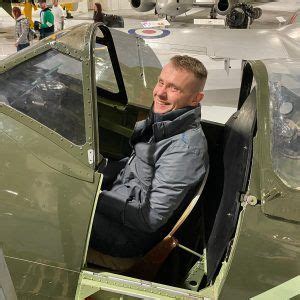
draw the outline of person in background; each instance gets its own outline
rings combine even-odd
[[[13,7],[12,11],[14,17],[16,21],[15,32],[15,36],[16,40],[15,44],[17,48],[17,52],[29,46],[30,44],[28,34],[29,36],[29,21],[21,12],[20,8],[18,7]]]
[[[94,13],[93,17],[94,23],[101,22],[103,22],[103,19],[104,15],[102,11],[102,7],[100,3],[95,3],[94,6]]]
[[[54,16],[54,27],[55,31],[58,31],[63,30],[64,26],[65,11],[63,9],[58,3],[58,0],[53,0],[53,3],[52,12]]]
[[[41,9],[40,16],[40,23],[39,27],[40,35],[40,39],[42,39],[49,36],[49,35],[53,34],[54,30],[54,17],[51,11],[47,6],[46,0],[40,0],[39,3],[42,10]]]
[[[37,9],[36,4],[35,6],[34,0],[25,0],[23,11],[23,13],[25,16],[29,21],[30,28],[33,28],[33,24],[34,24],[32,17],[32,10],[33,8],[35,12]]]

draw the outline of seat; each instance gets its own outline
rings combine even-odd
[[[175,247],[179,247],[201,258],[201,255],[188,248],[180,244],[174,235],[179,229],[195,207],[201,195],[208,177],[209,169],[208,168],[203,180],[199,185],[193,198],[171,230],[164,238],[142,257],[130,258],[122,258],[109,256],[90,248],[87,257],[87,262],[97,265],[135,277],[147,280],[152,280],[155,276],[163,263]]]
[[[224,176],[223,189],[219,206],[209,238],[206,249],[207,257],[207,282],[213,281],[217,274],[223,258],[234,235],[238,220],[241,208],[240,197],[247,192],[248,182],[251,170],[252,156],[252,145],[256,130],[256,88],[253,88],[249,96],[246,92],[244,103],[239,103],[238,111],[226,122],[223,135],[223,158]],[[249,88],[250,90],[252,81],[250,81]],[[248,64],[246,68],[251,68]]]

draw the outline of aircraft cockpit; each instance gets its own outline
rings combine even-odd
[[[102,189],[101,165],[105,156],[117,160],[129,154],[128,142],[135,122],[146,117],[152,102],[152,90],[161,69],[160,62],[150,47],[141,39],[99,24],[84,24],[53,35],[15,54],[0,62],[0,180],[0,244],[18,296],[28,299],[84,299],[92,295],[92,299],[138,299],[142,298],[153,299],[248,299],[299,276],[299,233],[300,211],[299,192],[300,180],[300,101],[299,76],[300,64],[299,60],[280,60],[250,61],[245,63],[237,109],[225,124],[202,119],[202,127],[207,139],[210,159],[210,169],[206,183],[197,203],[175,236],[180,245],[170,252],[151,282],[130,273],[121,273],[87,263],[89,240],[98,199]]]

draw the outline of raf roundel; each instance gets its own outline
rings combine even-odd
[[[146,39],[151,39],[162,38],[168,36],[170,33],[170,31],[165,29],[155,29],[151,28],[153,29],[132,29],[128,30],[129,35],[130,34],[133,34],[139,37]]]

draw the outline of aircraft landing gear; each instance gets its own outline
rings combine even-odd
[[[255,8],[251,5],[243,3],[239,3],[234,6],[233,7],[230,12],[226,17],[226,25],[230,28],[241,29],[245,29],[249,27],[253,22],[256,19],[260,18],[262,14],[262,10],[259,8]]]
[[[217,19],[217,12],[214,4],[211,8],[210,15],[210,19]]]

